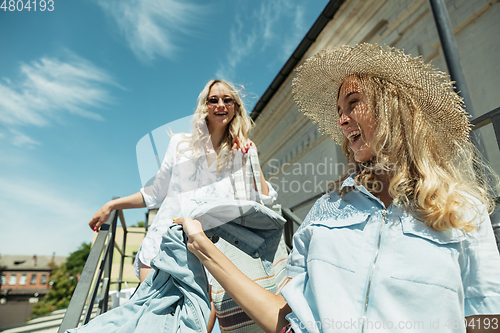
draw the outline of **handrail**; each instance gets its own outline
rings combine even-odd
[[[305,200],[291,207],[290,208],[291,211],[293,211],[306,205],[319,198],[326,193],[323,192],[321,192],[317,194],[312,196]]]
[[[119,210],[118,212],[120,219],[121,225],[123,230],[122,251],[120,251],[121,256],[120,265],[119,278],[118,287],[118,291],[121,291],[122,282],[123,278],[123,272],[125,256],[126,246],[127,233],[127,229],[124,216],[122,210]]]
[[[111,214],[107,221],[102,225],[93,245],[77,285],[74,291],[69,306],[57,333],[62,333],[69,329],[77,327],[81,320],[86,304],[87,308],[83,318],[83,324],[86,324],[91,318],[93,307],[100,292],[98,303],[97,315],[107,312],[108,308],[109,294],[109,288],[111,284],[117,284],[119,292],[122,286],[123,278],[124,258],[133,256],[126,255],[126,240],[128,233],[144,233],[146,232],[128,231],[126,225],[124,215],[122,210],[115,210]],[[111,271],[113,260],[113,254],[115,248],[121,257],[120,266],[119,277],[117,281],[111,281]],[[123,240],[121,248],[116,244],[115,239],[118,217],[123,230]]]
[[[472,130],[474,131],[479,129],[491,123],[493,127],[499,150],[500,148],[500,107],[495,109],[472,120],[471,119],[472,126],[473,124]],[[500,196],[495,199],[496,206],[495,211],[490,215],[491,222],[496,239],[498,248],[500,251]]]
[[[111,224],[116,223],[117,213],[113,211],[108,220],[102,225],[97,237],[91,250],[77,285],[74,291],[69,305],[62,322],[59,328],[58,333],[64,332],[68,329],[77,327],[84,309],[89,293],[92,287],[92,292],[86,313],[84,317],[84,323],[89,321],[95,299],[97,294],[98,286],[104,265],[103,261],[100,262],[100,258],[104,250],[104,257],[106,258],[109,252],[109,240],[105,250],[105,244],[108,237]],[[101,263],[98,278],[92,283],[99,262]]]
[[[291,209],[287,208],[282,208],[282,213],[287,222],[285,223],[284,230],[284,237],[285,243],[287,247],[288,252],[290,252],[293,247],[292,241],[293,239],[293,235],[298,228],[301,224],[302,223],[301,219],[296,216],[292,211]]]
[[[493,126],[499,149],[500,149],[500,107],[495,109],[472,120],[471,119],[472,126],[473,124],[472,130],[474,131],[483,127],[491,123]]]

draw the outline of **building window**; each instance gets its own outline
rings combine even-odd
[[[27,274],[22,274],[19,282],[20,285],[26,285],[27,278]]]
[[[15,285],[17,282],[17,275],[15,274],[11,274],[9,280],[9,285]]]
[[[35,285],[37,281],[37,274],[32,274],[30,282],[31,285]]]
[[[43,274],[41,278],[41,280],[40,284],[46,284],[47,282],[47,275],[45,274]]]
[[[6,275],[4,274],[2,274],[0,280],[0,285],[5,285],[6,279]]]

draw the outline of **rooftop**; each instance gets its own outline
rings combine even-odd
[[[26,255],[0,255],[0,269],[5,270],[42,270],[50,268],[49,263],[54,262],[57,266],[65,262],[67,257],[63,256],[42,256],[32,255],[34,256]]]

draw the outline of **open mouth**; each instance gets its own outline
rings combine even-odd
[[[227,115],[227,112],[223,111],[219,111],[221,112],[215,112],[215,115],[218,116],[223,116]]]
[[[351,132],[347,135],[347,138],[351,143],[352,144],[359,140],[361,137],[361,132],[359,130],[355,130]]]

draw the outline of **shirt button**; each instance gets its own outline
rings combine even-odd
[[[238,244],[239,242],[237,239],[234,243],[234,244]]]
[[[255,253],[254,257],[257,258],[259,258],[259,253]]]

